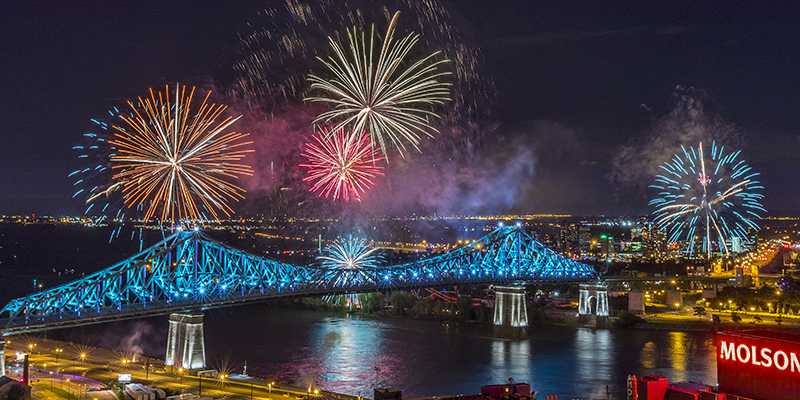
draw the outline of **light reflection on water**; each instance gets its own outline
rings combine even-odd
[[[305,310],[248,306],[206,312],[205,334],[210,366],[214,364],[214,358],[224,355],[241,364],[246,360],[250,374],[288,382],[305,387],[312,386],[371,398],[374,386],[391,386],[403,390],[405,397],[479,393],[481,385],[504,383],[511,377],[517,382],[528,382],[539,395],[556,394],[564,398],[588,398],[592,391],[608,386],[613,399],[623,399],[626,375],[662,374],[672,381],[688,380],[710,384],[716,384],[715,352],[712,334],[701,332],[688,333],[641,330],[596,330],[549,326],[531,326],[527,341],[511,341],[492,338],[492,326],[468,323],[458,324],[400,319],[371,319]]]
[[[658,363],[658,359],[659,355],[655,343],[651,341],[646,343],[645,344],[640,353],[640,362],[642,366],[647,369],[653,369],[657,367]]]
[[[608,378],[614,375],[611,374],[614,359],[615,349],[613,338],[609,330],[602,330],[580,329],[576,331],[575,339],[576,359],[574,364],[578,374],[584,382],[591,383],[592,387],[603,386],[610,383]]]
[[[673,375],[677,380],[682,381],[687,380],[686,374],[687,362],[686,346],[687,342],[687,335],[683,332],[669,332],[670,348],[669,354],[670,354],[671,367],[673,370]]]

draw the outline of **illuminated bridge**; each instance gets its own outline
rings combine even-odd
[[[419,288],[452,284],[484,284],[507,285],[520,282],[583,282],[597,277],[592,268],[558,254],[542,245],[521,229],[513,227],[501,227],[474,243],[439,256],[404,264],[366,270],[335,270],[312,266],[296,266],[271,260],[230,247],[197,231],[178,232],[140,253],[108,268],[71,282],[9,302],[0,312],[3,336],[50,329],[195,310],[199,310],[267,300],[287,296],[324,295]]]

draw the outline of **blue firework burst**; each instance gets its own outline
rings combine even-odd
[[[350,237],[346,238],[340,238],[327,248],[324,255],[317,258],[322,262],[322,268],[328,272],[328,280],[332,282],[337,286],[375,284],[377,279],[377,273],[380,267],[381,258],[376,252],[376,248],[369,245],[366,239]]]
[[[704,151],[702,142],[697,148],[682,148],[682,153],[675,154],[671,160],[660,166],[664,173],[656,175],[656,184],[649,186],[658,190],[658,196],[649,202],[656,207],[655,220],[663,231],[667,232],[670,242],[682,241],[688,243],[686,253],[692,254],[696,242],[702,241],[702,249],[710,259],[715,243],[721,253],[730,254],[727,242],[733,238],[745,238],[749,229],[758,230],[759,226],[751,218],[760,218],[766,211],[760,203],[763,187],[756,179],[760,174],[753,171],[741,156],[741,150],[725,154],[725,146],[719,147],[712,141],[710,154]]]

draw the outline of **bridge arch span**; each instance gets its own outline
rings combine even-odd
[[[318,295],[409,289],[454,284],[490,284],[501,285],[513,282],[583,282],[597,277],[592,267],[560,255],[536,241],[525,230],[502,226],[476,242],[445,254],[409,263],[379,268],[342,283],[334,277],[343,273],[313,266],[297,266],[272,260],[231,247],[198,232],[178,232],[136,255],[86,277],[9,302],[0,312],[3,335],[90,324],[113,320],[168,314],[188,309],[200,310],[263,301],[287,296]]]

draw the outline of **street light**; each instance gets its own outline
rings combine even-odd
[[[183,368],[179,368],[180,379],[180,383],[182,384],[183,370]]]
[[[56,364],[58,361],[58,359],[61,352],[63,352],[63,349],[59,348],[57,348],[55,349],[56,359]]]

